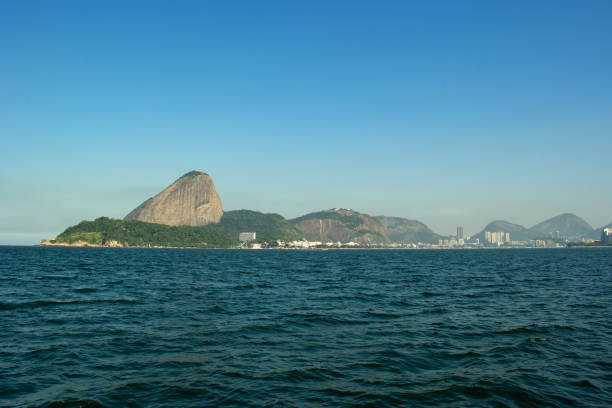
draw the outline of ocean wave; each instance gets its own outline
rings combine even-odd
[[[481,251],[324,251],[261,251],[89,251],[85,260],[75,251],[53,250],[43,262],[38,255],[3,265],[7,273],[20,281],[0,281],[0,406],[20,408],[38,407],[173,406],[252,406],[271,407],[366,406],[387,407],[410,406],[608,406],[612,396],[611,361],[607,353],[612,334],[610,314],[612,275],[600,273],[594,278],[562,264],[561,255],[600,265],[611,265],[612,251],[591,251],[588,259],[577,251]],[[530,267],[509,272],[517,257]],[[80,262],[96,271],[77,274]],[[9,249],[26,254],[30,249]]]
[[[58,400],[46,403],[41,406],[47,408],[106,408],[106,406],[94,400],[84,399],[80,399],[76,400]]]
[[[544,328],[528,326],[523,326],[507,329],[497,330],[493,333],[498,334],[508,334],[512,335],[519,334],[546,334],[550,331]]]
[[[34,308],[58,306],[79,305],[89,305],[105,303],[122,304],[134,304],[139,302],[133,299],[93,299],[91,300],[74,300],[66,301],[46,300],[26,301],[28,302],[10,303],[0,302],[0,310],[32,309]]]

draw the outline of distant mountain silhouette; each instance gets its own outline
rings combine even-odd
[[[530,230],[521,225],[502,220],[495,220],[487,225],[481,232],[472,237],[472,239],[479,238],[480,242],[484,242],[486,231],[493,232],[506,232],[510,233],[510,239],[514,241],[526,241],[533,239],[542,238],[545,234]]]
[[[581,237],[593,231],[593,227],[581,218],[571,213],[565,213],[549,219],[538,224],[529,229],[544,236],[551,237],[558,231],[561,238],[575,239]]]
[[[612,221],[611,223],[596,229],[588,233],[583,235],[581,238],[591,239],[596,240],[600,240],[601,236],[601,234],[604,228],[612,228]]]

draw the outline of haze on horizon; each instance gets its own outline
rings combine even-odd
[[[0,244],[35,244],[82,220],[106,216],[120,218],[189,170],[202,169],[211,174],[225,210],[244,208],[294,217],[326,208],[343,207],[374,215],[398,216],[420,220],[440,234],[453,234],[458,224],[473,235],[495,218],[529,226],[562,213],[573,212],[597,228],[612,221],[611,155],[612,151],[612,3],[608,1],[574,2],[556,1],[526,2],[332,2],[227,2],[220,4],[197,2],[23,2],[0,2]]]

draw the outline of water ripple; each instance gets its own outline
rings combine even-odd
[[[0,407],[158,407],[243,406],[266,407],[410,406],[609,407],[612,400],[612,318],[612,250],[362,251],[221,251],[0,247]]]

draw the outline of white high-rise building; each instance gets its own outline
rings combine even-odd
[[[510,242],[510,234],[511,233],[498,231],[496,232],[485,231],[485,241],[489,243],[496,244],[507,242]]]
[[[601,241],[602,242],[612,242],[612,228],[605,228],[602,230]]]

